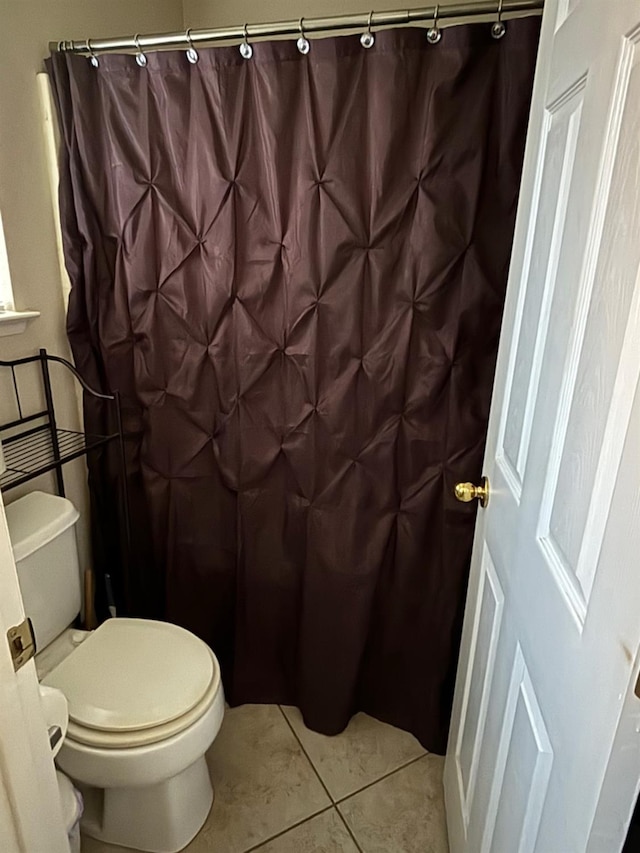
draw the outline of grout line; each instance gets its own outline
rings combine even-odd
[[[345,817],[335,805],[334,808],[354,843],[354,844],[357,849],[358,853],[364,853],[358,842],[357,838],[349,825]]]
[[[381,776],[377,779],[346,795],[335,801],[335,805],[338,806],[347,800],[364,791],[395,774],[403,770],[426,757],[429,753],[425,751],[425,754],[415,758]]]
[[[312,768],[316,776],[320,782],[323,788],[329,797],[332,805],[336,805],[336,801],[329,790],[311,758],[305,748],[301,740],[296,733],[295,729],[290,722],[281,705],[278,706],[287,724]]]
[[[359,853],[363,852],[354,834],[338,806],[355,795],[375,785],[398,772],[426,757],[430,753],[425,750],[423,754],[412,759],[371,782],[337,800],[333,797],[300,739],[280,704],[278,706],[282,715],[321,784],[331,801],[332,805],[351,837]],[[329,809],[324,809],[295,825],[298,826],[315,816]],[[252,847],[244,853],[250,853],[258,848]],[[280,833],[275,837],[279,837],[285,833]]]
[[[281,837],[290,831],[303,825],[318,816],[335,808],[335,806],[330,805],[304,818],[281,831],[261,841],[257,844],[247,849],[242,853],[251,853],[254,851],[259,850],[263,846]]]
[[[283,716],[294,736],[299,744],[302,751],[309,762],[322,785],[334,805],[337,805],[347,799],[381,781],[416,762],[430,754],[426,749],[421,755],[408,761],[389,771],[381,776],[357,789],[337,799],[334,798],[325,783],[301,740],[298,736],[293,726],[290,722],[281,705],[278,705]]]

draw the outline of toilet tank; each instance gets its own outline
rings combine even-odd
[[[35,490],[5,507],[5,511],[26,615],[31,618],[35,634],[37,651],[41,651],[66,628],[71,625],[81,608],[81,578],[76,544],[75,525],[80,514],[68,499]]]

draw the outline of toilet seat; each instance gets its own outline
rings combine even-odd
[[[124,749],[154,744],[180,733],[201,718],[209,709],[215,700],[220,688],[220,677],[212,680],[209,690],[197,705],[184,715],[165,724],[150,728],[148,727],[137,731],[115,732],[86,727],[76,723],[69,721],[66,738],[85,745],[103,749]]]
[[[186,630],[172,624],[150,620],[119,618],[108,620],[93,632],[67,657],[43,679],[43,683],[61,690],[69,702],[69,726],[67,738],[94,747],[120,749],[157,743],[182,731],[200,718],[211,706],[221,686],[219,666],[215,657],[206,644]]]

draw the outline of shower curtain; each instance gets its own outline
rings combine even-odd
[[[273,702],[299,705],[309,727],[328,734],[340,732],[357,710],[412,731],[430,751],[444,752],[476,507],[455,502],[453,485],[479,478],[518,192],[539,25],[529,19],[509,23],[505,38],[493,41],[487,24],[448,29],[438,45],[428,45],[423,29],[377,32],[374,47],[365,51],[357,36],[314,41],[306,57],[290,42],[255,43],[253,59],[243,60],[236,47],[201,49],[195,65],[180,51],[148,53],[146,68],[129,55],[100,55],[98,68],[78,55],[54,54],[49,61],[62,131],[61,206],[66,262],[72,284],[67,329],[77,365],[86,380],[123,395],[134,553],[128,568],[119,565],[117,484],[107,460],[95,459],[90,472],[96,566],[111,575],[121,613],[166,618],[192,630],[210,644],[220,661],[230,703]],[[106,430],[104,410],[85,400],[87,431]]]

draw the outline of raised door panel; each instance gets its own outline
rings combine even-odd
[[[514,853],[533,853],[553,763],[553,752],[545,724],[521,648],[518,643],[506,700],[502,729],[496,751],[496,762],[481,849],[481,853],[504,853],[508,850]]]
[[[540,507],[537,536],[548,565],[581,631],[585,620],[606,519],[600,508],[611,499],[630,411],[630,392],[638,378],[638,290],[637,271],[640,264],[640,240],[629,224],[640,221],[640,118],[636,105],[640,100],[640,67],[638,48],[640,28],[634,29],[622,42],[602,163],[581,279],[577,288],[562,383],[559,388],[548,462]],[[628,213],[621,219],[620,206]]]
[[[540,368],[556,281],[563,230],[574,170],[575,158],[586,77],[581,77],[547,108],[545,113],[534,205],[537,214],[531,218],[531,229],[528,236],[523,269],[523,280],[513,333],[511,362],[508,371],[506,404],[500,429],[498,462],[516,500],[520,498],[529,443],[532,420],[540,373]]]
[[[479,597],[481,604],[476,614],[466,675],[460,725],[455,750],[455,762],[465,833],[469,822],[478,770],[480,747],[483,737],[491,688],[493,681],[493,673],[503,611],[504,595],[489,552],[485,546],[482,559]]]

